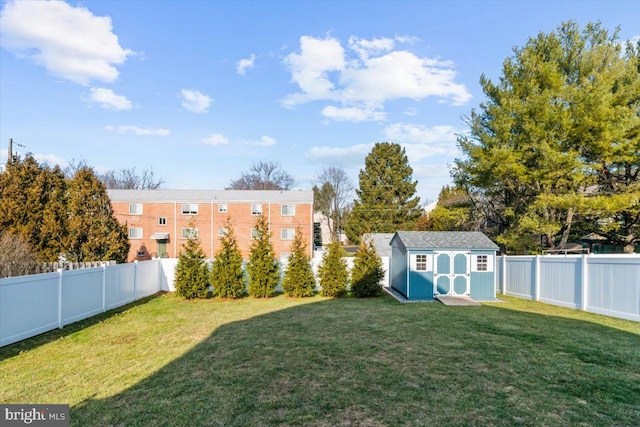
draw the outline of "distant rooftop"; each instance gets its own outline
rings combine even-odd
[[[391,249],[390,242],[395,233],[368,233],[363,235],[363,240],[370,241],[375,248],[378,255],[381,256],[391,256]]]
[[[159,189],[157,190],[108,190],[109,199],[114,202],[200,202],[204,203],[213,202],[219,203],[230,202],[301,203],[313,203],[313,191],[309,191],[295,190],[291,191],[279,190],[183,190]]]

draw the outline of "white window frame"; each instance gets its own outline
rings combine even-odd
[[[141,203],[129,203],[129,214],[132,215],[142,215],[143,213],[143,204]]]
[[[218,236],[221,237],[225,237],[227,234],[228,236],[229,231],[227,227],[219,227],[218,230]]]
[[[433,255],[429,254],[425,254],[419,253],[421,254],[410,254],[410,270],[413,271],[425,272],[434,270],[432,265],[433,259]],[[418,269],[419,266],[424,268]],[[420,257],[420,261],[418,261],[418,257]]]
[[[480,273],[493,272],[494,270],[494,260],[493,255],[487,254],[476,254],[472,255],[471,266],[471,272],[482,272]],[[481,269],[481,267],[486,267],[486,269]],[[486,265],[485,262],[484,257],[486,257]]]
[[[185,228],[181,228],[181,239],[183,240],[187,240],[191,237],[187,234],[189,233],[193,233],[194,234],[193,239],[198,240],[199,235],[198,237],[199,231],[198,233],[198,228],[194,228],[186,227]]]
[[[167,224],[167,218],[165,217],[159,217],[158,220],[158,226],[166,226]]]
[[[228,207],[227,203],[222,203],[218,205],[218,212],[221,213],[227,213],[228,211]]]
[[[143,228],[141,227],[130,227],[128,230],[128,238],[131,240],[143,239]],[[138,232],[139,230],[139,234],[138,236]]]
[[[295,229],[293,228],[282,228],[281,231],[281,240],[285,240],[287,241],[294,240],[295,236]]]
[[[182,205],[181,210],[183,215],[197,215],[199,210],[199,205],[194,203],[182,203]]]
[[[259,216],[263,214],[263,208],[262,210],[263,205],[261,204],[252,204],[251,207],[251,215],[254,216]]]
[[[295,216],[296,205],[281,205],[281,216]]]
[[[290,252],[282,252],[280,256],[281,261],[284,262],[288,262],[289,258],[291,254]]]
[[[251,240],[257,240],[259,237],[259,233],[257,228],[252,228],[250,232],[250,236]]]

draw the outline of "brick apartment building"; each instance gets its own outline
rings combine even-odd
[[[265,215],[270,226],[272,243],[277,257],[288,257],[297,226],[301,228],[308,246],[309,256],[313,250],[313,191],[202,190],[108,190],[116,218],[127,227],[131,245],[128,260],[141,260],[156,257],[177,257],[190,233],[196,235],[207,258],[213,258],[220,247],[220,240],[226,231],[227,218],[231,220],[237,241],[244,258],[248,258],[256,221],[259,215]]]

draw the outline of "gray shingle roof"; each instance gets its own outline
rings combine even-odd
[[[415,248],[428,249],[476,249],[497,250],[500,248],[482,232],[465,232],[461,231],[441,232],[413,231],[399,231],[396,234],[406,248],[411,249]]]
[[[363,235],[363,239],[367,241],[371,241],[376,250],[377,254],[380,256],[384,256],[391,257],[391,249],[390,242],[395,233],[368,233]]]
[[[108,194],[111,201],[116,202],[219,202],[251,202],[294,203],[313,203],[313,191],[309,191],[251,190],[177,190],[163,189],[161,190],[108,190]]]

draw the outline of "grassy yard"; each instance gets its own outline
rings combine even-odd
[[[438,303],[400,304],[388,297],[367,300],[314,298],[297,300],[281,296],[268,300],[243,299],[236,301],[205,300],[188,303],[168,293],[5,348],[0,349],[0,403],[70,403],[72,425],[165,426],[259,426],[263,425],[360,426],[488,425],[501,426],[640,426],[640,324],[518,299],[475,307],[447,307]]]

